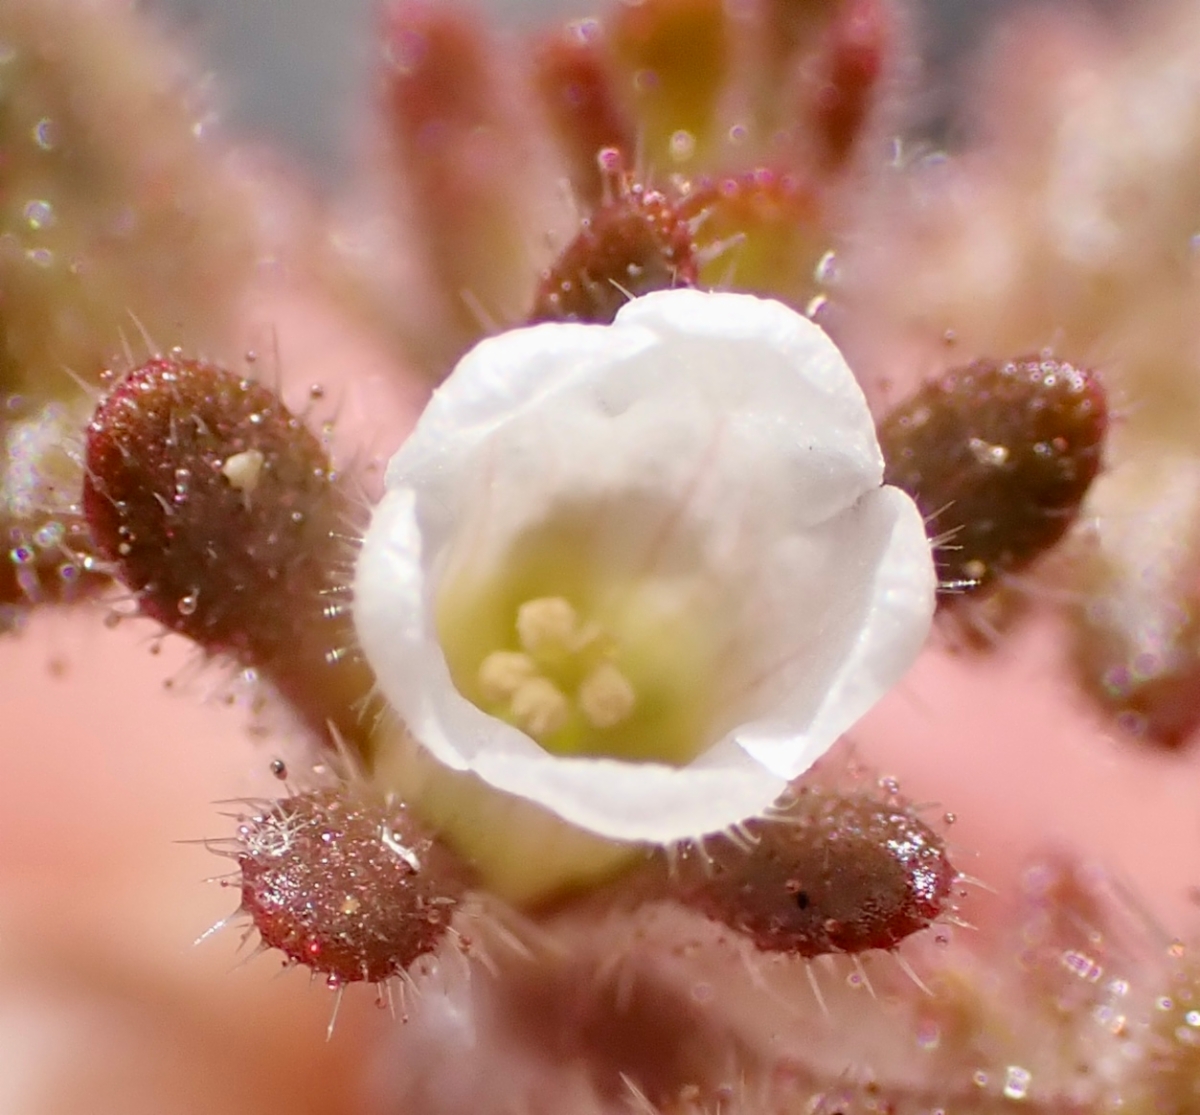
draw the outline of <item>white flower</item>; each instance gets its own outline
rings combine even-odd
[[[816,325],[780,304],[748,296],[681,290],[652,294],[627,304],[611,327],[548,323],[487,339],[460,361],[388,468],[387,489],[364,540],[354,586],[356,628],[383,692],[419,742],[448,767],[474,772],[500,790],[536,801],[577,826],[617,840],[665,842],[712,832],[760,813],[903,675],[926,639],[933,611],[935,576],[921,516],[907,495],[882,485],[882,459],[864,397],[838,350]]]

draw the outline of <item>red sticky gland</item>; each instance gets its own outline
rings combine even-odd
[[[682,880],[677,895],[684,903],[746,935],[761,951],[808,958],[831,954],[858,954],[871,950],[891,950],[953,910],[953,887],[959,876],[949,860],[943,839],[910,809],[892,800],[881,801],[867,794],[798,790],[795,804],[777,819],[746,822],[744,839],[717,838],[705,842],[704,876],[696,881]]]
[[[617,96],[614,77],[599,23],[584,19],[538,41],[533,52],[533,79],[567,163],[571,184],[577,198],[591,208],[600,204],[606,179],[597,162],[598,153],[607,148],[623,151],[627,157],[634,151],[634,129]]]
[[[542,276],[529,317],[530,322],[567,321],[609,324],[629,298],[657,290],[695,286],[699,263],[695,248],[693,224],[668,195],[635,182],[631,175],[619,168],[610,171],[611,195],[590,217],[583,219],[581,231]],[[611,150],[601,154],[616,168],[620,158]]]
[[[403,805],[367,795],[367,791],[352,786],[312,791],[278,801],[240,822],[236,855],[241,874],[241,913],[248,914],[266,947],[282,951],[290,963],[304,965],[327,978],[332,987],[362,981],[378,984],[407,973],[418,960],[432,955],[451,931],[450,923],[463,893],[462,875],[455,862],[414,820]]]
[[[944,605],[994,586],[1004,575],[1025,568],[1057,544],[1075,520],[1087,491],[1100,469],[1109,413],[1103,386],[1094,374],[1050,357],[1031,356],[1005,362],[983,360],[950,371],[924,385],[880,422],[879,436],[886,463],[885,481],[910,493],[925,516],[933,538],[944,541],[937,553]]]
[[[367,668],[348,650],[353,640],[349,616],[327,594],[344,559],[342,535],[351,504],[335,480],[326,450],[267,386],[207,363],[175,355],[153,358],[120,380],[99,406],[87,430],[82,507],[98,553],[136,595],[140,612],[192,640],[210,654],[225,654],[267,676],[324,738],[330,719],[351,740],[358,734],[360,706],[372,684]]]

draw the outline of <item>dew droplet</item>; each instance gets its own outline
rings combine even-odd
[[[65,527],[61,522],[52,521],[40,527],[33,536],[33,541],[37,547],[48,550],[58,547],[63,541],[65,534]]]
[[[835,281],[837,277],[837,260],[836,253],[832,250],[828,250],[821,256],[814,268],[813,277],[816,282],[827,285]]]
[[[1032,1078],[1031,1073],[1021,1066],[1007,1066],[1003,1093],[1006,1098],[1020,1100],[1026,1098]]]
[[[23,211],[23,215],[30,228],[36,232],[53,226],[55,219],[54,209],[51,203],[43,199],[33,199],[26,203]]]
[[[1090,955],[1074,950],[1067,950],[1062,954],[1061,961],[1063,967],[1078,978],[1091,983],[1097,982],[1103,974],[1103,969]]]
[[[48,117],[42,117],[34,126],[32,130],[32,136],[36,145],[43,150],[48,151],[53,149],[57,141],[57,129],[52,119]]]
[[[597,154],[597,164],[601,172],[605,174],[618,174],[623,170],[624,158],[620,150],[614,147],[604,147]]]
[[[680,129],[673,133],[669,141],[669,152],[673,160],[677,162],[684,162],[689,160],[693,157],[696,147],[696,141],[694,136],[690,131]]]
[[[184,616],[191,616],[196,612],[198,604],[198,596],[194,591],[180,598],[177,604],[177,608],[180,614]]]

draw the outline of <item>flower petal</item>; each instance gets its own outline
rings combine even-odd
[[[355,624],[382,689],[416,738],[443,764],[474,772],[498,789],[535,800],[575,824],[612,838],[662,842],[711,832],[761,812],[899,678],[919,649],[932,617],[935,577],[921,517],[906,495],[881,486],[883,463],[863,394],[833,344],[817,326],[780,304],[742,295],[670,290],[635,300],[608,326],[549,324],[501,335],[476,347],[443,385],[388,469],[388,489],[367,532],[355,579]],[[675,701],[703,727],[680,766],[605,753],[561,755],[467,697],[477,662],[447,635],[446,625],[468,630],[465,639],[508,654],[517,599],[494,587],[523,561],[547,581],[533,596],[578,596],[624,636],[616,642],[651,704]]]

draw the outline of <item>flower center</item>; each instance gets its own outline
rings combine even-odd
[[[564,731],[577,715],[589,729],[611,729],[630,718],[638,699],[634,686],[617,664],[616,642],[596,621],[582,623],[574,606],[560,595],[530,599],[518,607],[515,628],[520,650],[496,650],[485,657],[478,670],[479,690],[492,707],[488,710],[523,730],[543,745]]]
[[[553,755],[605,756],[639,762],[688,764],[712,742],[719,636],[705,601],[706,579],[691,570],[666,573],[614,571],[591,559],[596,549],[553,520],[485,572],[476,566],[460,567],[445,578],[438,596],[437,621],[440,643],[456,689],[479,708],[519,729]]]

